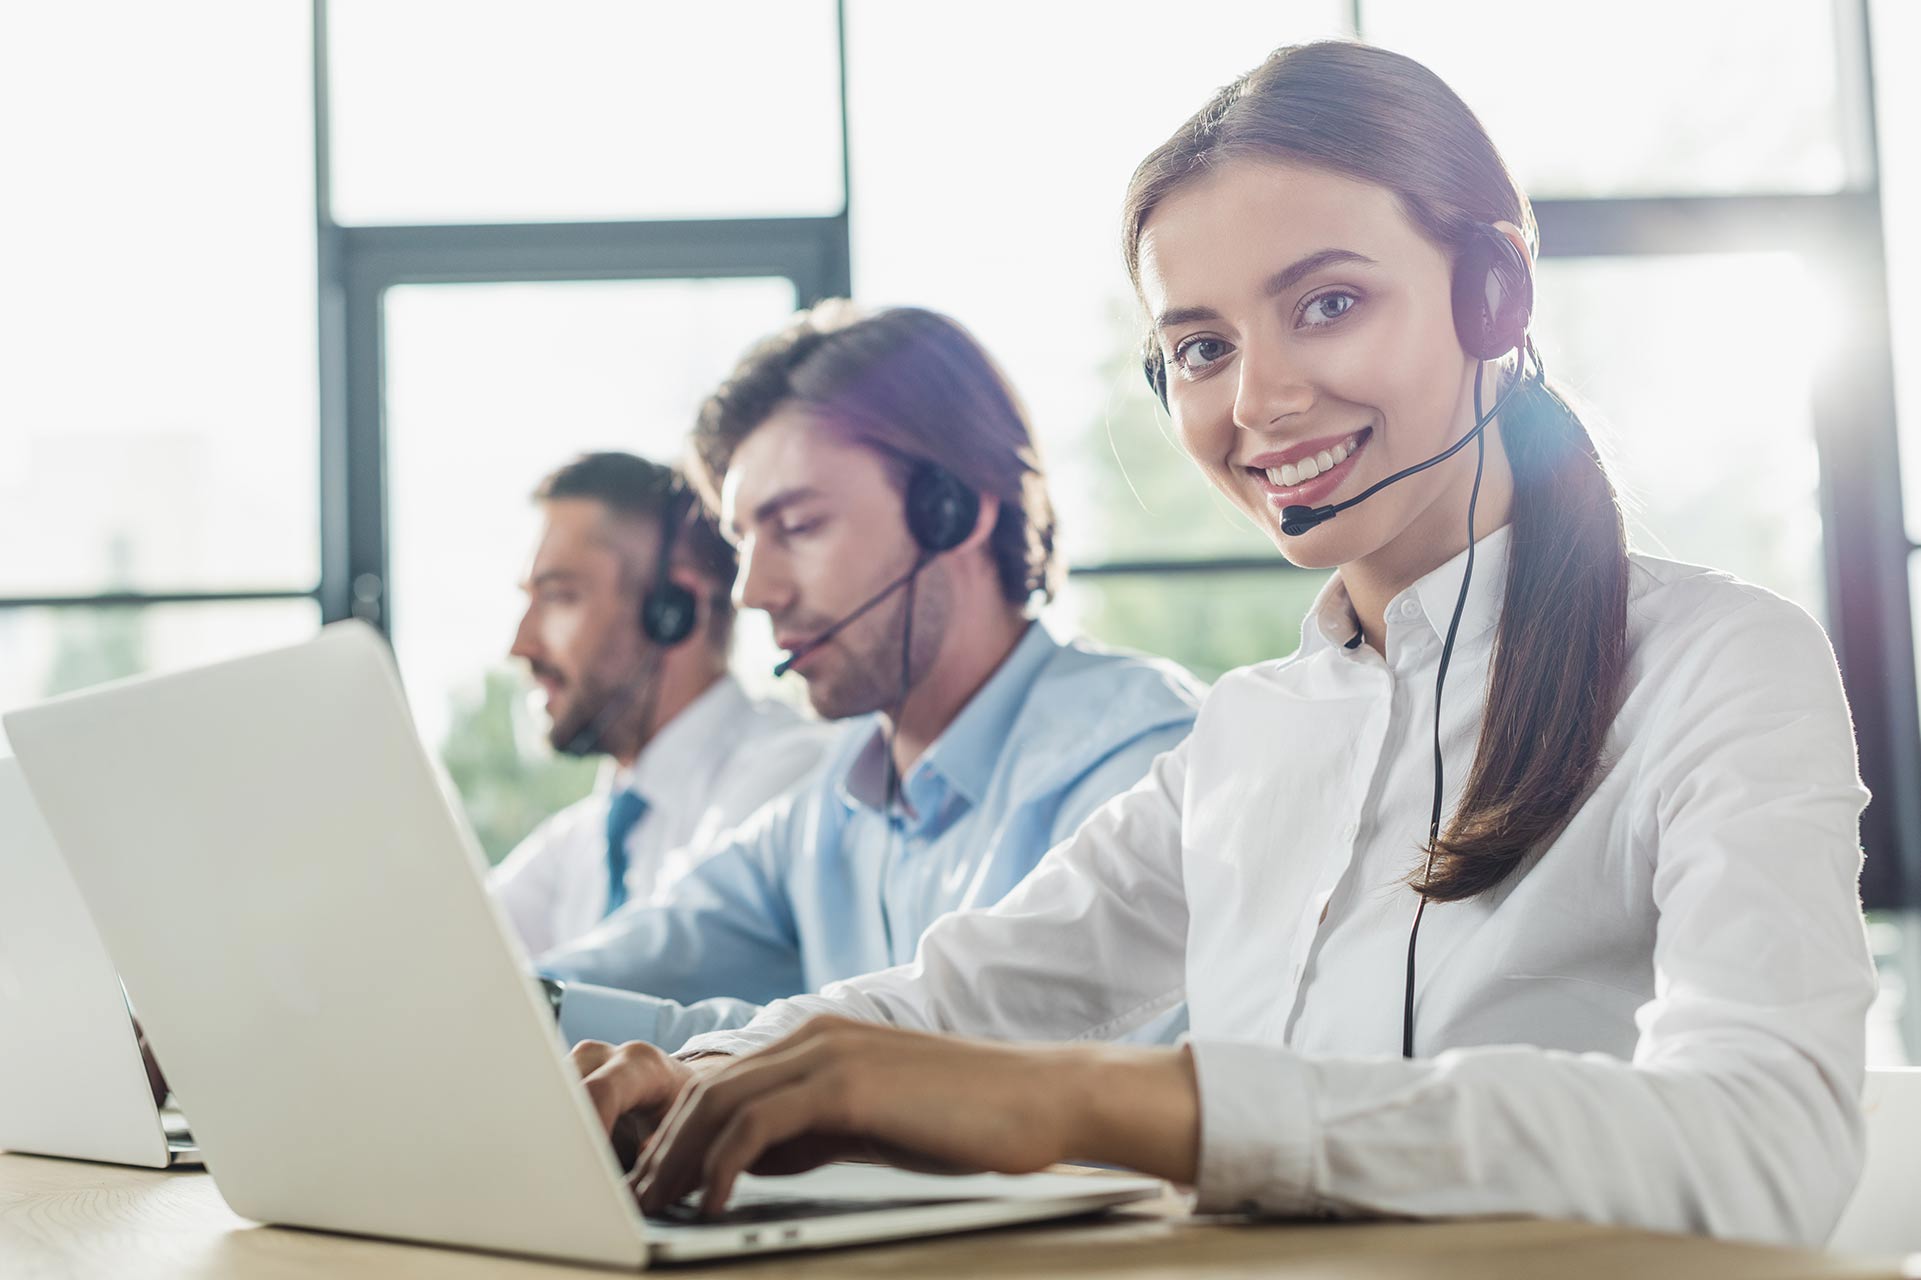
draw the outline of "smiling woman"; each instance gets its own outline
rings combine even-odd
[[[1864,1014],[1875,987],[1857,905],[1859,786],[1847,708],[1825,634],[1795,605],[1720,573],[1625,551],[1615,495],[1582,422],[1549,384],[1527,333],[1533,282],[1529,207],[1479,123],[1443,82],[1404,56],[1336,42],[1285,48],[1214,97],[1136,170],[1124,221],[1128,262],[1154,328],[1147,368],[1195,465],[1296,564],[1335,568],[1291,656],[1233,671],[1216,685],[1190,737],[1135,788],[1098,811],[995,908],[947,915],[924,935],[915,962],[771,1006],[746,1030],[689,1041],[690,1064],[638,1051],[598,1064],[588,1084],[604,1114],[666,1113],[637,1171],[643,1204],[654,1209],[698,1188],[717,1206],[743,1170],[786,1172],[856,1149],[908,1162],[1016,1172],[1071,1158],[1125,1165],[1197,1185],[1202,1209],[1355,1215],[1536,1214],[1813,1244],[1826,1238],[1859,1175]],[[1193,1033],[1175,1049],[1105,1045],[1184,997]]]
[[[1490,705],[1466,793],[1444,835],[1437,780],[1433,863],[1420,880],[1426,898],[1468,898],[1498,885],[1565,817],[1596,769],[1624,666],[1628,566],[1620,507],[1586,429],[1546,385],[1513,369],[1511,433],[1487,423],[1500,448],[1478,451],[1469,485],[1466,458],[1444,459],[1470,409],[1479,430],[1481,361],[1519,352],[1533,297],[1526,255],[1536,235],[1530,207],[1469,113],[1426,110],[1433,85],[1357,46],[1332,45],[1316,57],[1274,64],[1221,94],[1139,167],[1123,215],[1125,257],[1155,324],[1146,362],[1188,450],[1208,477],[1303,567],[1338,566],[1365,628],[1392,595],[1433,565],[1435,548],[1474,545],[1478,503],[1489,530],[1514,521],[1509,593],[1558,602],[1555,611],[1505,614],[1488,693]],[[1384,491],[1390,476],[1407,483],[1340,522],[1286,523],[1288,511]],[[1490,258],[1488,227],[1512,242],[1518,262]],[[1364,146],[1365,136],[1392,138],[1389,146]],[[1482,315],[1492,295],[1505,311]],[[1517,489],[1511,466],[1530,472]]]

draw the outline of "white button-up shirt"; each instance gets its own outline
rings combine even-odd
[[[606,826],[611,796],[632,788],[648,805],[626,840],[628,902],[648,901],[725,843],[722,838],[767,803],[794,788],[820,764],[833,738],[832,727],[809,721],[784,703],[751,700],[732,676],[723,676],[666,724],[642,750],[630,771],[607,763],[595,792],[545,821],[491,872],[488,883],[508,914],[528,953],[536,956],[591,931],[606,914],[608,883]]]
[[[1632,556],[1628,673],[1601,774],[1550,847],[1491,894],[1429,907],[1420,931],[1413,1060],[1399,1057],[1406,952],[1431,801],[1435,667],[1464,572],[1465,552],[1389,602],[1385,654],[1349,643],[1358,623],[1337,575],[1315,605],[1294,656],[1233,672],[1213,688],[1189,741],[1160,758],[1144,782],[1100,810],[997,908],[948,916],[927,932],[915,962],[776,1005],[744,1031],[694,1039],[685,1051],[747,1051],[823,1011],[952,1032],[1018,1039],[1108,1038],[1186,995],[1201,1108],[1200,1205],[1283,1213],[1553,1216],[1818,1244],[1836,1221],[1860,1171],[1865,1014],[1876,987],[1858,904],[1860,786],[1848,713],[1831,650],[1819,626],[1791,603],[1717,572]],[[1508,562],[1506,529],[1482,539],[1443,703],[1444,798],[1451,812],[1473,760]]]

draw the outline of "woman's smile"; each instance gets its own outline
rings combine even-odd
[[[1372,438],[1371,425],[1345,435],[1315,439],[1252,457],[1240,468],[1258,487],[1267,503],[1277,509],[1291,505],[1320,505],[1337,491],[1354,468],[1355,460]]]

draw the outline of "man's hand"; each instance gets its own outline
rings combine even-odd
[[[578,1043],[570,1054],[623,1169],[633,1168],[640,1149],[685,1084],[698,1074],[696,1066],[671,1057],[646,1042],[631,1042],[618,1046],[590,1040]],[[724,1057],[696,1060],[718,1066],[728,1060]]]

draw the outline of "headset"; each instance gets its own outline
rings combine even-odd
[[[692,634],[698,615],[697,602],[693,592],[670,577],[673,555],[678,541],[694,510],[696,495],[676,477],[671,483],[670,495],[662,513],[660,537],[654,579],[640,600],[639,623],[643,635],[655,645],[668,649],[681,644]]]
[[[1436,679],[1434,737],[1434,783],[1424,880],[1430,878],[1441,827],[1444,782],[1441,746],[1441,696],[1474,570],[1475,518],[1485,459],[1485,430],[1526,381],[1544,382],[1546,370],[1527,332],[1534,302],[1532,274],[1526,255],[1509,237],[1491,224],[1473,224],[1457,248],[1451,279],[1451,302],[1455,332],[1463,351],[1475,359],[1474,426],[1444,451],[1393,474],[1346,501],[1323,506],[1290,505],[1281,512],[1281,532],[1288,537],[1298,537],[1396,483],[1451,458],[1471,441],[1477,445],[1477,465],[1469,502],[1467,556],[1461,587],[1443,645]],[[1422,893],[1410,934],[1402,1019],[1402,1057],[1413,1058],[1413,1022],[1418,932],[1428,898]],[[1512,351],[1521,353],[1513,379],[1484,413],[1482,406],[1484,365]],[[1164,410],[1168,408],[1166,367],[1158,343],[1150,339],[1143,358],[1143,373]]]
[[[600,748],[602,735],[613,719],[627,710],[644,694],[650,702],[657,693],[659,666],[666,651],[685,642],[694,632],[698,618],[698,602],[694,591],[670,578],[674,553],[680,538],[695,513],[697,497],[678,476],[671,478],[660,518],[660,533],[654,576],[638,603],[637,624],[648,644],[639,661],[633,678],[609,695],[590,721],[560,748],[563,754],[577,756],[592,754]]]

